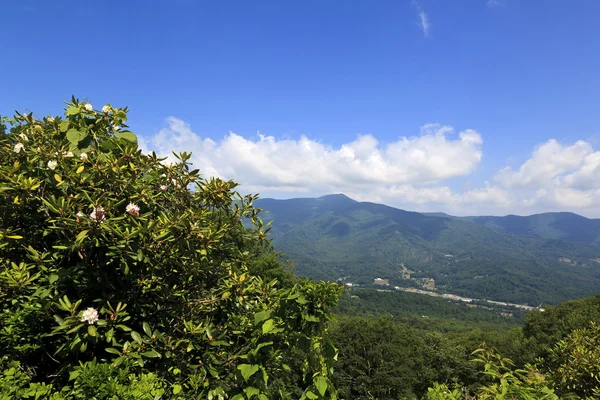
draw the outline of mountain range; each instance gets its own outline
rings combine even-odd
[[[534,305],[553,304],[570,299],[593,295],[600,292],[600,220],[590,219],[571,213],[548,213],[523,217],[511,215],[503,217],[456,217],[440,213],[425,214],[401,210],[381,204],[355,201],[341,194],[312,198],[303,198],[284,200],[260,199],[255,204],[264,210],[262,217],[265,222],[271,222],[271,236],[275,247],[294,262],[296,275],[317,279],[340,280],[345,283],[373,284],[375,278],[380,278],[391,286],[417,287],[471,297]]]

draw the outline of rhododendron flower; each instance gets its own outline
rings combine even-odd
[[[96,207],[90,214],[90,218],[96,221],[101,222],[105,219],[106,216],[105,211],[103,207]]]
[[[108,105],[103,106],[102,111],[102,112],[107,114],[109,113],[111,109],[110,105],[106,104]]]
[[[133,215],[139,216],[140,208],[134,203],[129,203],[126,207],[126,212]]]
[[[91,103],[86,103],[88,104],[84,104],[86,105],[84,106],[87,111],[92,111],[93,109],[93,107]]]
[[[57,161],[53,160],[52,160],[48,162],[47,165],[49,169],[54,170],[57,166]]]
[[[88,157],[87,153],[83,152],[85,153],[81,153],[80,155],[80,159],[83,161],[87,161]]]
[[[82,313],[81,322],[86,322],[91,325],[98,321],[99,317],[98,311],[95,309],[91,307],[89,307]]]
[[[17,143],[14,148],[14,152],[19,153],[22,151],[24,151],[24,145],[21,143]]]

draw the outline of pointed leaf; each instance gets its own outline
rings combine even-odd
[[[239,364],[237,368],[241,373],[244,380],[247,381],[253,374],[257,372],[259,368],[258,365],[243,364]]]

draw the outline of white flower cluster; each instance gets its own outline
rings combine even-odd
[[[111,106],[107,104],[108,105],[103,106],[102,111],[103,113],[108,114],[111,110]]]
[[[80,159],[85,162],[86,160],[87,162],[88,157],[87,153],[84,152],[80,154]]]
[[[103,222],[106,217],[105,209],[102,207],[95,207],[93,211],[90,214],[90,218],[98,222]]]
[[[99,317],[98,311],[95,309],[91,307],[89,307],[82,313],[81,322],[86,322],[91,325],[98,321]]]
[[[88,111],[91,111],[89,112],[93,111],[93,107],[91,103],[86,103],[88,104],[85,104],[84,108]]]
[[[140,210],[139,206],[138,206],[134,203],[129,203],[126,207],[126,212],[133,215],[139,216]]]
[[[58,164],[56,160],[50,160],[47,164],[48,168],[51,170],[55,170]]]
[[[22,151],[24,151],[24,145],[21,143],[17,143],[14,148],[14,152],[19,153]]]

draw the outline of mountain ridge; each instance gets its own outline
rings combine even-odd
[[[364,284],[373,282],[374,277],[388,278],[393,285],[421,287],[432,284],[439,290],[467,296],[534,305],[552,303],[597,293],[600,286],[600,248],[590,243],[560,240],[553,237],[543,237],[490,227],[490,220],[473,221],[468,217],[448,217],[434,216],[369,202],[359,202],[340,194],[319,197],[284,200],[261,199],[256,202],[257,206],[270,211],[262,215],[265,222],[271,222],[271,235],[275,247],[295,262],[298,275],[319,279],[340,279]]]

